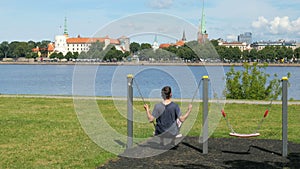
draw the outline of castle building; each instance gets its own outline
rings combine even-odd
[[[64,33],[63,35],[59,35],[55,36],[55,45],[54,52],[60,53],[60,52],[64,54],[65,55],[69,52],[73,52],[71,53],[78,52],[79,54],[82,52],[88,52],[90,48],[91,45],[96,42],[104,43],[104,49],[110,44],[114,45],[116,49],[122,51],[122,52],[129,51],[130,49],[130,39],[127,37],[123,36],[117,39],[114,39],[107,36],[103,37],[91,37],[93,38],[87,37],[82,37],[79,35],[76,37],[69,37],[69,35],[67,29],[67,21],[65,17]]]

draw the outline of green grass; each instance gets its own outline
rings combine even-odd
[[[73,107],[73,101],[70,99],[56,99],[34,98],[0,98],[0,154],[1,152],[0,168],[94,168],[100,164],[115,156],[103,150],[91,141],[81,128]]]
[[[10,97],[0,97],[0,154],[1,158],[0,163],[0,168],[94,168],[103,164],[110,159],[118,158],[117,156],[106,151],[98,146],[86,135],[81,126],[75,112],[72,99],[36,98]],[[267,106],[263,105],[231,104],[226,104],[225,109],[231,124],[237,132],[246,133],[250,133],[256,128],[258,123],[261,119]],[[265,120],[260,130],[261,136],[257,139],[281,139],[281,105],[272,105],[269,115]],[[109,100],[98,100],[99,109],[106,120],[116,131],[125,135],[127,131],[127,119],[121,116],[115,106],[115,103]],[[147,139],[152,136],[153,126],[147,122],[142,102],[135,102],[134,120],[139,122],[134,122],[134,136]],[[300,107],[298,104],[289,106],[288,133],[289,141],[300,143]],[[218,124],[215,130],[213,130],[212,137],[228,137],[228,130],[225,120],[221,118],[219,110],[210,111],[210,119],[218,119]],[[193,114],[184,125],[188,125],[189,121],[196,120],[192,125],[192,130],[187,134],[191,136],[198,136],[201,131],[202,117],[200,113],[202,109],[200,104],[199,110],[199,114],[196,119],[197,111],[193,110]],[[124,108],[120,110],[124,117],[126,114],[126,101],[119,101],[120,105]],[[186,110],[186,105],[181,105],[182,110]]]

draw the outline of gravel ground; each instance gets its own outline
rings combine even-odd
[[[208,140],[208,154],[202,154],[202,145],[199,141],[199,137],[186,137],[182,140],[178,140],[178,147],[169,150],[170,146],[160,146],[158,140],[151,139],[121,154],[117,160],[109,161],[108,163],[98,167],[99,169],[110,168],[144,168],[142,169],[155,168],[173,169],[180,168],[203,168],[207,169],[212,168],[253,168],[257,169],[262,168],[266,169],[271,168],[300,168],[300,144],[296,144],[289,142],[288,147],[288,157],[282,157],[282,141],[278,140],[253,139],[251,138],[244,139],[238,138],[212,138]],[[153,156],[151,153],[158,154]]]

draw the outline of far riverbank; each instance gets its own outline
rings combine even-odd
[[[101,65],[106,66],[104,65],[110,66],[114,65],[115,66],[120,66],[124,65],[129,66],[137,66],[141,65],[148,66],[241,66],[244,64],[242,63],[209,63],[205,62],[193,63],[171,62],[122,62],[74,62],[70,61],[68,62],[0,62],[0,64],[4,64],[4,65],[8,64],[17,65],[97,65]],[[300,64],[294,63],[269,63],[268,66],[285,67],[299,67],[300,65]],[[259,65],[264,65],[264,63],[259,63]],[[255,62],[251,62],[250,65],[251,65]]]

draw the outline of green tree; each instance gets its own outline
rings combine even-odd
[[[161,48],[157,49],[154,53],[153,50],[148,50],[151,52],[148,52],[152,55],[150,55],[151,57],[149,58],[152,58],[156,60],[157,61],[169,61],[171,58],[172,57],[175,55],[177,54],[175,54],[170,52],[164,49],[159,49]]]
[[[17,44],[15,48],[14,49],[13,53],[16,58],[21,57],[25,57],[27,53],[27,43],[25,42],[17,42]]]
[[[249,58],[251,62],[258,60],[257,59],[258,51],[255,49],[251,49],[249,53]]]
[[[66,52],[68,53],[63,57],[69,61],[72,57],[73,59],[73,55],[72,52],[68,51],[70,52]]]
[[[133,42],[130,44],[130,49],[131,53],[135,54],[138,50],[139,51],[141,47],[139,43]]]
[[[300,59],[300,47],[299,47],[295,49],[294,52],[294,57],[298,59]]]
[[[210,41],[213,46],[215,47],[219,46],[219,44],[218,40],[214,40],[214,39]]]
[[[9,43],[6,41],[5,41],[1,43],[0,46],[0,57],[5,58],[7,58],[7,55],[9,51]]]
[[[51,54],[50,57],[52,59],[58,58],[58,53],[55,52]]]
[[[283,48],[278,46],[277,48],[276,46],[276,51],[279,59],[283,59],[286,58],[286,50]]]
[[[241,59],[245,62],[249,61],[250,51],[248,50],[244,50],[242,51],[242,55]]]
[[[77,59],[79,55],[79,53],[78,52],[74,52],[73,55],[73,59]]]
[[[157,52],[152,49],[143,49],[145,50],[141,50],[139,55],[139,59],[142,61],[149,61],[151,57],[153,59],[154,59],[158,58],[156,53]],[[156,49],[159,50],[163,50],[161,49]]]
[[[151,49],[152,48],[151,44],[147,43],[142,43],[141,46],[141,50],[147,49]]]
[[[244,70],[240,71],[235,71],[233,66],[230,71],[226,73],[226,91],[224,91],[226,98],[233,99],[245,99],[258,100],[277,99],[281,92],[280,81],[275,73],[273,78],[275,79],[269,80],[269,84],[267,84],[268,78],[271,76],[265,72],[267,65],[259,66],[255,62],[252,66],[245,62],[243,66]],[[290,77],[290,73],[288,73],[287,76]]]
[[[272,46],[267,46],[259,52],[261,53],[260,60],[261,58],[264,62],[265,61],[269,60],[273,62],[276,60],[277,54],[276,50],[275,50],[276,48]]]
[[[36,43],[33,41],[28,41],[27,44],[27,51],[29,52],[33,51],[31,50],[36,47]]]
[[[85,51],[81,52],[78,56],[79,59],[86,59],[88,56],[87,52],[83,52]]]
[[[90,47],[88,52],[86,53],[82,53],[84,54],[80,55],[80,58],[91,59],[103,59],[103,55],[101,54],[103,51],[103,49],[105,45],[104,43],[97,41],[94,43],[92,43]],[[110,46],[110,45],[106,47],[107,48],[111,47]]]
[[[168,51],[175,54],[176,52],[177,54],[177,47],[172,45],[166,48],[163,49],[167,51]]]
[[[130,56],[130,52],[129,51],[125,51],[122,55],[122,58],[125,59],[129,57]]]
[[[230,59],[230,58],[227,57],[227,48],[224,46],[217,46],[216,49],[217,53],[219,54],[220,58],[222,61],[226,61]]]
[[[123,55],[122,51],[118,50],[117,51],[115,47],[112,47],[105,55],[104,60],[115,61],[120,61],[122,60],[124,55]]]
[[[286,56],[288,60],[291,60],[293,58],[294,54],[294,52],[292,48],[286,48],[285,46],[286,50]]]
[[[241,54],[242,56],[241,50],[237,47],[231,47],[228,49],[232,52],[229,52],[233,55],[231,56],[233,60],[237,62],[241,59]]]
[[[195,58],[197,58],[197,57],[194,52],[190,48],[186,46],[181,46],[183,47],[179,47],[176,54],[177,54],[177,56],[185,60],[200,60]]]
[[[38,54],[34,52],[31,52],[27,54],[26,57],[26,58],[30,59],[28,58],[34,58],[34,59],[38,57]]]
[[[187,46],[194,52],[194,59],[198,59],[196,60],[203,59],[201,60],[210,59],[218,59],[219,57],[219,56],[216,51],[215,47],[208,41],[206,43],[200,44],[199,45],[198,41],[191,41],[184,44]]]
[[[59,59],[63,59],[64,57],[64,56],[62,52],[61,52],[57,54],[57,58]]]

